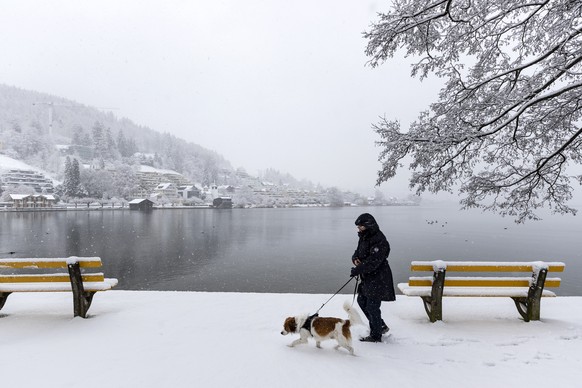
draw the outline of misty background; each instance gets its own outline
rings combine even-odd
[[[4,59],[0,64],[0,83],[49,94],[74,101],[200,145],[225,157],[235,168],[241,167],[254,176],[268,168],[286,172],[297,178],[370,195],[374,193],[379,150],[374,143],[378,138],[370,126],[381,116],[400,119],[404,127],[435,99],[440,85],[438,80],[418,80],[410,77],[409,61],[401,58],[374,69],[366,65],[365,42],[361,34],[375,18],[376,13],[387,9],[389,2],[345,0],[339,1],[233,1],[62,1],[44,2],[25,0],[1,2],[0,7],[0,49]],[[404,170],[397,178],[379,187],[388,195],[405,196],[408,192]]]

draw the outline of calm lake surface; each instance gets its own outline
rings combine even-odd
[[[374,215],[391,244],[390,262],[397,283],[407,281],[410,260],[468,260],[527,261],[541,260],[566,262],[566,272],[554,276],[562,277],[562,285],[557,291],[558,295],[582,295],[582,217],[545,215],[544,220],[518,225],[509,219],[477,211],[458,211],[456,207],[422,206],[414,207],[372,207],[214,210],[210,209],[179,209],[155,210],[149,213],[125,210],[35,212],[0,212],[0,257],[45,257],[98,256],[103,259],[105,276],[119,278],[118,290],[180,290],[334,294],[349,278],[351,256],[358,241],[354,221],[360,213],[369,212]],[[354,292],[349,284],[342,293]]]

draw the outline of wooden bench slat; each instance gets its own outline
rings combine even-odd
[[[528,272],[532,272],[533,268],[540,262],[513,262],[509,263],[491,262],[451,262],[443,261],[446,265],[447,272]],[[427,261],[413,261],[411,264],[411,271],[433,271],[435,262]],[[565,264],[561,262],[544,262],[544,264],[548,266],[548,272],[564,272]]]
[[[525,287],[454,287],[446,288],[443,289],[443,296],[450,297],[527,297],[529,288]],[[398,287],[402,293],[408,296],[431,296],[431,287],[409,287],[407,283],[399,283]],[[554,292],[544,289],[541,297],[554,297],[557,295]]]
[[[71,292],[72,288],[70,282],[57,282],[53,283],[0,283],[0,292],[57,292],[66,291]],[[83,283],[84,290],[89,292],[104,291],[111,289],[118,283],[117,279],[110,279],[106,278],[103,282],[91,282]]]
[[[60,274],[40,274],[6,275],[0,275],[0,283],[28,283],[51,282],[70,282],[70,277],[68,273],[64,273]],[[100,282],[104,281],[104,273],[92,273],[90,274],[83,274],[82,277],[83,282]]]
[[[474,277],[469,277],[465,278],[461,277],[446,277],[444,285],[446,287],[529,287],[531,278],[523,277],[490,277],[486,278]],[[410,287],[431,287],[433,282],[433,277],[410,277],[408,285]],[[551,287],[556,288],[561,286],[561,278],[547,278],[545,282],[545,287]]]
[[[25,269],[26,268],[34,269],[39,268],[67,268],[68,264],[75,261],[79,262],[80,268],[98,268],[102,266],[101,259],[98,257],[72,257],[68,258],[8,258],[0,259],[0,269],[5,268]]]

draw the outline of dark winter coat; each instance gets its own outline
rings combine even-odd
[[[366,213],[357,218],[356,225],[363,225],[367,228],[362,232],[358,232],[359,238],[358,245],[352,257],[352,263],[358,258],[361,263],[352,269],[352,275],[359,275],[362,282],[358,289],[358,292],[369,298],[385,301],[395,301],[395,293],[392,272],[387,259],[390,252],[390,246],[385,236],[380,230],[378,225],[371,214]]]

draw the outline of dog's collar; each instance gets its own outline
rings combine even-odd
[[[318,316],[318,313],[315,313],[307,318],[305,322],[302,326],[301,328],[304,329],[309,330],[307,331],[311,332],[311,324],[314,318]]]

